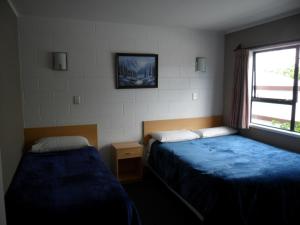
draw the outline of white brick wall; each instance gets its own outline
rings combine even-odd
[[[26,17],[21,17],[19,21],[20,33],[21,65],[22,83],[24,102],[24,127],[50,126],[76,124],[97,123],[99,128],[99,140],[104,157],[108,164],[110,163],[110,152],[109,143],[116,141],[142,140],[142,120],[148,120],[217,115],[222,114],[223,52],[223,47],[224,38],[222,34],[211,32],[177,28],[166,28],[160,27],[66,20],[60,20]],[[159,54],[159,89],[141,89],[119,90],[115,89],[114,78],[114,52],[155,53]],[[52,51],[67,51],[69,55],[69,70],[65,72],[59,72],[51,70],[51,55]],[[195,59],[198,55],[207,57],[207,73],[195,72]],[[80,94],[82,103],[78,105],[72,105],[72,97]],[[198,93],[199,99],[192,102],[192,92]]]

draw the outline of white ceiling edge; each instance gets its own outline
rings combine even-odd
[[[280,15],[269,18],[256,22],[237,27],[229,30],[223,30],[215,31],[216,32],[222,33],[226,35],[229,34],[247,29],[257,26],[276,21],[282,19],[299,14],[300,13],[300,9],[298,9],[298,10],[286,13],[280,14]],[[35,16],[20,14],[12,1],[13,0],[7,0],[8,3],[17,17],[33,17],[49,19],[67,20],[80,21],[92,21],[90,20],[86,20],[70,18],[63,18],[57,17],[59,18],[47,17]],[[115,22],[92,20],[95,22],[112,23],[126,24],[128,23]],[[201,29],[184,27],[180,27],[183,28],[195,30],[203,30]],[[138,24],[133,24],[136,25],[150,26],[154,26],[156,25]],[[160,27],[173,27],[174,29],[174,26],[157,26]],[[213,31],[215,30],[206,30],[209,31]]]
[[[230,29],[232,30],[225,31],[225,35],[240,31],[251,28],[268,23],[276,21],[282,19],[299,14],[300,13],[300,9],[292,12],[281,14],[277,16],[266,19],[256,22],[248,24],[249,25],[241,26],[236,28]]]
[[[7,0],[8,3],[16,16],[17,17],[21,16],[20,15],[20,14],[13,3],[12,2],[11,0]]]
[[[221,30],[211,30],[207,29],[195,28],[185,26],[159,25],[144,24],[136,23],[129,23],[101,20],[78,19],[74,18],[51,17],[43,16],[30,15],[20,14],[19,12],[18,20],[27,19],[33,20],[35,19],[40,20],[44,20],[60,22],[72,22],[93,23],[114,24],[125,25],[129,25],[145,27],[161,28],[170,29],[176,29],[190,31],[201,32],[205,32],[223,35],[224,36],[225,35],[225,31]]]

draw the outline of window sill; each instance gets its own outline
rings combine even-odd
[[[274,128],[268,127],[261,125],[250,123],[249,126],[250,128],[254,128],[267,131],[275,133],[284,135],[293,137],[298,138],[300,138],[300,133],[293,132],[289,131],[281,130]]]

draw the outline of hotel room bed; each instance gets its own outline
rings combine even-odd
[[[237,135],[230,135],[217,137],[198,139],[188,141],[163,143],[156,141],[152,144],[148,162],[151,168],[174,190],[203,216],[206,224],[219,224],[227,222],[231,224],[300,224],[300,154],[290,152]]]
[[[57,152],[41,153],[25,153],[18,168],[14,178],[6,195],[6,204],[8,225],[21,224],[38,225],[43,224],[87,224],[85,225],[98,224],[139,225],[139,217],[134,205],[120,184],[111,173],[104,164],[97,150],[93,147],[85,147],[80,149]]]

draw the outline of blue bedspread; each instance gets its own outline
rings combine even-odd
[[[93,224],[102,225],[110,224],[131,225],[136,225],[140,224],[138,214],[133,204],[120,184],[114,177],[104,164],[95,148],[91,147],[87,147],[82,149],[61,152],[45,153],[26,153],[23,157],[13,180],[7,192],[6,198],[8,225],[21,224],[39,225],[43,224],[76,224],[89,225]]]
[[[188,141],[171,143],[164,143],[154,142],[152,146],[150,155],[148,160],[151,167],[174,189],[203,215],[207,223],[218,224],[226,222],[233,224],[300,224],[300,154],[290,152],[237,135],[225,136]]]

